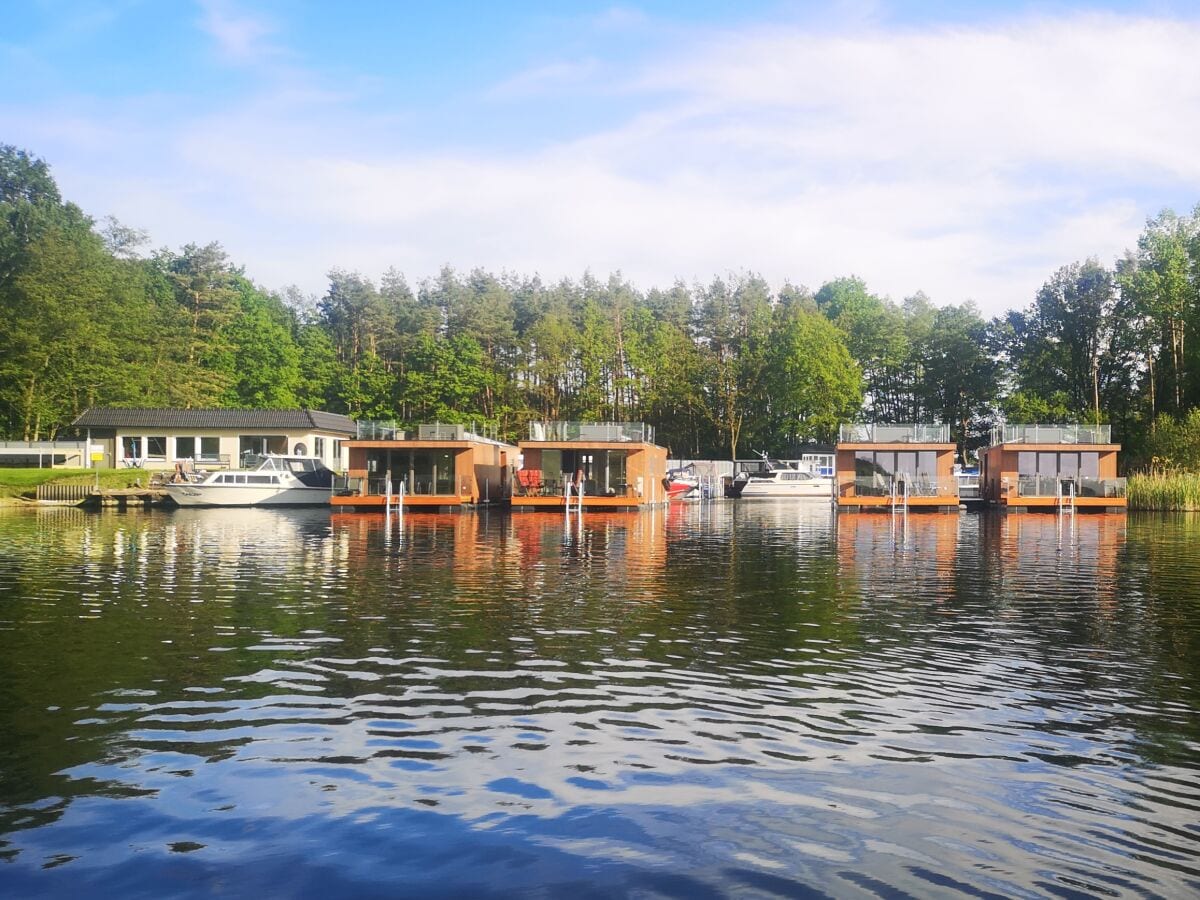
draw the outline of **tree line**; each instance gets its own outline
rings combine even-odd
[[[1200,207],[1188,217],[1168,211],[1149,221],[1134,247],[1110,267],[1090,258],[1053,273],[1027,307],[987,320],[971,302],[938,306],[920,292],[899,302],[873,294],[859,278],[834,279],[814,292],[787,282],[776,291],[752,271],[642,292],[618,274],[547,282],[534,275],[445,269],[413,286],[395,269],[376,280],[335,268],[321,296],[263,290],[215,243],[145,252],[146,236],[110,219],[99,224],[61,196],[45,161],[15,147],[0,145],[0,431],[13,440],[53,439],[88,406],[317,408],[400,423],[473,422],[515,440],[530,420],[647,421],[676,456],[727,457],[763,450],[785,455],[807,441],[832,441],[842,421],[948,423],[963,450],[976,448],[996,422],[1109,422],[1137,464],[1187,464],[1200,426],[1200,342],[1191,338],[1200,321]]]

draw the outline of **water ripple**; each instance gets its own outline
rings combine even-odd
[[[402,527],[376,516],[275,513],[0,517],[0,653],[7,664],[0,770],[0,889],[15,895],[66,893],[66,885],[131,896],[178,892],[203,894],[228,884],[273,893],[563,894],[781,895],[1179,896],[1200,891],[1200,754],[1197,583],[1200,543],[1177,538],[1196,523],[1102,517],[1006,516],[833,516],[827,508],[747,502],[626,515],[407,516]]]

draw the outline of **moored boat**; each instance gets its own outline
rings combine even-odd
[[[735,477],[727,492],[742,498],[764,498],[768,497],[832,499],[834,480],[831,473],[816,465],[807,465],[801,462],[786,462],[772,459],[764,455],[756,470],[743,469]]]
[[[304,506],[328,504],[331,492],[333,473],[316,458],[267,454],[263,456],[246,458],[246,467],[238,470],[215,471],[204,475],[191,475],[181,481],[164,484],[163,488],[177,505],[189,507],[200,506],[241,507],[258,506]]]
[[[669,470],[663,481],[668,501],[702,499],[701,481],[693,463],[682,467]]]

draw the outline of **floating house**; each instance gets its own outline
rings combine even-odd
[[[529,439],[519,442],[523,465],[516,475],[512,499],[513,510],[564,509],[568,501],[585,509],[639,508],[665,502],[666,449],[653,443],[653,428],[642,423],[533,422],[529,427]]]
[[[512,473],[518,450],[513,445],[471,432],[464,425],[448,424],[419,425],[415,431],[404,431],[391,424],[360,422],[357,437],[344,443],[348,456],[346,476],[335,483],[331,504],[336,509],[382,509],[401,498],[405,508],[460,507],[507,502],[512,488]]]
[[[1052,425],[1000,425],[993,429],[990,446],[981,451],[981,479],[985,497],[991,503],[1004,509],[1021,511],[1093,509],[1123,513],[1127,506],[1125,478],[1117,478],[1117,461],[1120,445],[1112,443],[1110,426]]]
[[[911,424],[857,424],[841,426],[836,453],[835,495],[838,508],[844,511],[928,509],[946,512],[957,512],[959,505],[957,481],[953,473],[956,445],[951,442],[949,425]]]

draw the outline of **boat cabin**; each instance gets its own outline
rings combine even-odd
[[[1123,513],[1126,509],[1126,479],[1117,477],[1117,459],[1121,445],[1112,443],[1110,426],[1054,425],[1000,425],[993,429],[990,446],[981,451],[981,481],[985,498],[992,504],[1008,510],[1093,509]]]
[[[507,502],[512,489],[512,469],[517,457],[517,448],[494,438],[474,433],[462,425],[452,424],[421,425],[411,432],[400,429],[393,423],[360,422],[357,438],[343,442],[349,459],[346,476],[336,483],[331,503],[334,508],[383,509],[401,498],[405,508],[459,507]]]
[[[838,509],[846,511],[920,509],[957,512],[959,506],[958,483],[953,473],[956,447],[951,441],[949,426],[932,424],[856,424],[841,426],[836,453],[835,493]]]
[[[667,450],[653,443],[653,428],[642,423],[533,422],[529,427],[529,439],[518,443],[523,464],[517,473],[512,500],[513,509],[565,509],[569,490],[571,505],[581,504],[583,508],[637,508],[666,502]]]

